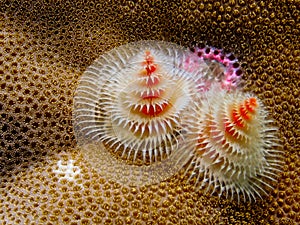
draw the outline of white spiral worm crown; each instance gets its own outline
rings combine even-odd
[[[197,110],[195,114],[188,116],[189,124],[186,128],[187,135],[188,140],[192,141],[195,145],[186,173],[192,171],[189,179],[194,181],[196,189],[205,188],[212,193],[216,192],[221,196],[224,192],[227,197],[236,195],[239,203],[241,197],[244,201],[253,199],[255,200],[257,196],[261,198],[261,192],[266,194],[266,188],[272,189],[270,182],[275,181],[277,174],[281,169],[283,161],[282,158],[283,154],[277,133],[279,129],[273,125],[273,120],[269,116],[261,101],[254,95],[236,90],[228,92],[215,83],[208,92],[204,93],[201,102],[195,102]]]
[[[102,55],[84,72],[74,97],[74,130],[77,141],[83,150],[83,154],[92,165],[104,176],[119,182],[134,185],[140,185],[156,183],[171,176],[186,164],[186,158],[180,156],[188,154],[191,145],[185,143],[185,134],[182,128],[187,125],[182,116],[191,112],[191,103],[195,100],[197,93],[196,76],[184,68],[183,63],[187,54],[187,50],[175,44],[161,41],[140,41],[118,47]],[[208,67],[206,63],[202,67],[205,72],[209,72]],[[177,164],[179,156],[181,160]]]
[[[100,56],[84,73],[80,80],[74,99],[74,128],[76,139],[87,161],[106,179],[132,186],[148,185],[168,179],[182,168],[186,167],[186,174],[190,173],[189,179],[194,181],[197,190],[205,187],[213,193],[218,192],[220,197],[223,193],[232,197],[236,194],[239,202],[241,197],[244,201],[254,199],[262,193],[266,193],[266,188],[272,188],[269,182],[273,181],[282,164],[282,152],[278,141],[277,130],[262,103],[256,96],[245,93],[238,89],[241,72],[238,61],[232,54],[224,55],[221,50],[210,48],[197,48],[192,51],[172,43],[160,41],[139,41],[118,47]]]

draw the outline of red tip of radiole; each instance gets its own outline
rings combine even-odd
[[[146,74],[149,76],[156,71],[157,67],[157,66],[154,62],[154,58],[151,54],[150,51],[146,51],[145,54],[146,54],[145,59],[142,63],[143,66],[145,66]]]
[[[236,129],[243,130],[243,129],[247,129],[247,123],[251,122],[252,116],[256,113],[256,109],[258,106],[257,101],[255,97],[250,97],[237,106],[233,106],[230,110],[231,117],[231,121],[228,120],[224,121],[225,131],[226,133],[235,138],[237,137]]]
[[[159,115],[165,111],[168,107],[169,104],[167,103],[164,103],[160,104],[153,104],[149,105],[149,108],[147,105],[143,105],[140,111],[141,112],[145,115],[148,116],[154,117]]]
[[[251,120],[252,116],[253,115],[254,115],[256,111],[255,110],[258,106],[257,101],[256,103],[256,98],[252,97],[248,99],[247,99],[242,103],[239,105],[238,109],[236,108],[232,109],[232,115],[233,123],[239,127],[241,128],[245,127],[245,125],[244,123]]]
[[[145,58],[143,62],[142,61],[142,66],[144,67],[139,74],[143,76],[147,76],[142,84],[145,88],[145,89],[141,94],[141,99],[145,100],[147,102],[138,109],[140,113],[146,116],[154,117],[159,115],[165,111],[168,108],[169,104],[165,102],[161,103],[155,103],[154,100],[157,100],[162,99],[161,96],[165,92],[157,87],[160,83],[160,75],[156,73],[158,68],[157,64],[154,63],[154,58],[149,50],[148,49],[145,53]]]

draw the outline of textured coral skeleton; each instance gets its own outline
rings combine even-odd
[[[0,142],[0,221],[10,225],[37,224],[146,224],[246,224],[287,225],[300,223],[299,211],[300,193],[299,122],[299,17],[300,13],[297,1],[292,0],[248,1],[241,0],[219,1],[208,0],[192,1],[75,1],[14,0],[0,2],[0,134],[1,138]],[[283,170],[268,195],[251,203],[244,203],[218,196],[204,194],[204,190],[194,191],[193,186],[178,173],[160,184],[133,188],[110,181],[93,169],[77,149],[72,126],[72,111],[73,95],[80,76],[97,57],[110,49],[127,43],[146,39],[164,40],[187,46],[196,40],[201,42],[201,46],[208,45],[235,53],[244,72],[242,76],[243,91],[254,93],[265,106],[279,129],[279,139],[283,142],[285,163]],[[58,180],[62,176],[54,173],[60,160],[64,162],[75,160],[74,165],[79,166],[80,172],[75,182],[64,179]]]
[[[64,162],[61,160],[60,159],[57,163],[57,166],[58,168],[52,171],[59,177],[59,180],[65,179],[73,181],[74,179],[75,181],[76,176],[80,174],[80,169],[78,166],[74,166],[74,160],[71,159],[66,162]]]

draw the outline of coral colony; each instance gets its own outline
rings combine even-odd
[[[77,140],[91,164],[100,170],[113,167],[120,168],[133,179],[137,176],[141,176],[138,180],[144,180],[146,183],[136,182],[131,185],[139,185],[155,183],[168,178],[184,166],[189,180],[193,180],[196,188],[205,188],[212,193],[225,194],[232,197],[236,194],[239,202],[241,196],[244,201],[254,199],[265,191],[264,187],[271,187],[267,182],[274,179],[281,164],[279,147],[276,127],[272,127],[272,121],[262,103],[255,95],[239,91],[239,83],[242,72],[238,61],[233,54],[225,54],[222,50],[209,47],[195,47],[187,49],[171,43],[159,41],[142,41],[118,47],[103,55],[92,64],[83,75],[75,95],[74,108],[74,127]],[[121,183],[117,168],[112,176]],[[102,166],[106,162],[110,162],[113,157],[115,162]],[[154,172],[159,178],[149,178]],[[97,165],[101,162],[96,157],[102,157],[101,166]]]

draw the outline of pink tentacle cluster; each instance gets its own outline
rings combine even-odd
[[[206,91],[210,89],[211,83],[214,83],[216,81],[221,83],[222,88],[228,90],[235,89],[238,87],[243,71],[237,58],[231,53],[226,53],[221,49],[216,48],[207,46],[196,47],[190,47],[190,55],[186,59],[186,64],[184,67],[190,72],[199,71],[201,64],[205,61],[210,67],[211,65],[211,69],[216,71],[212,73],[207,73],[208,75],[202,79],[203,84],[200,91]]]

